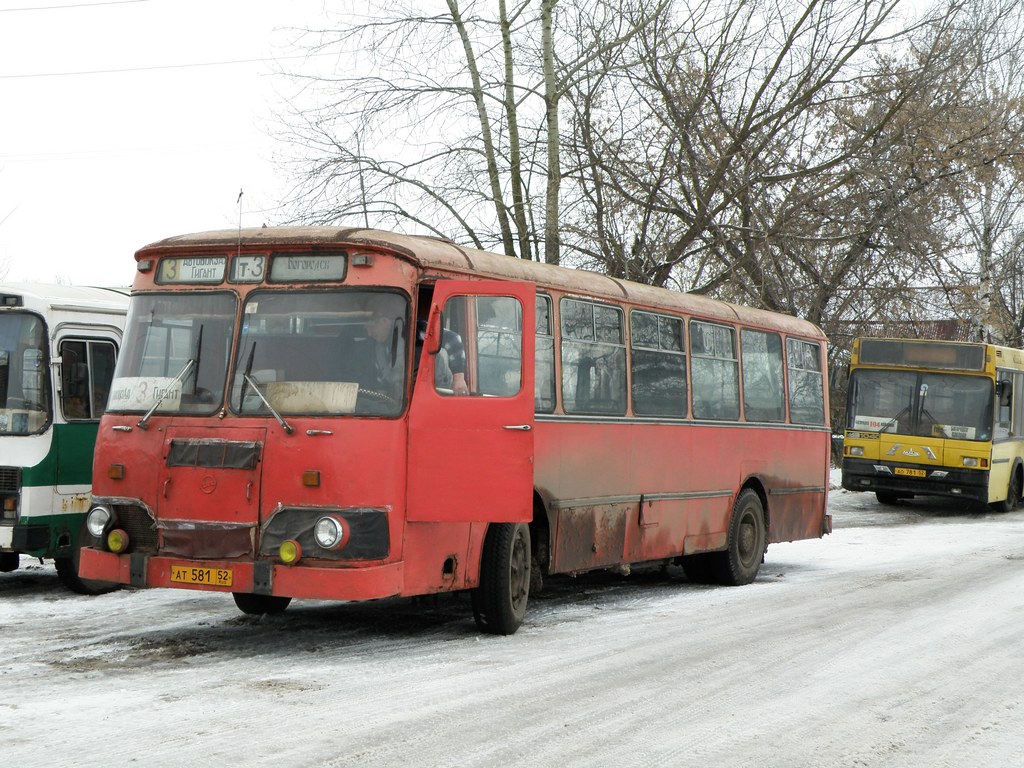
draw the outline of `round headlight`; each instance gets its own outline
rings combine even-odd
[[[107,508],[103,506],[95,506],[88,514],[86,521],[86,526],[88,531],[93,537],[100,538],[102,537],[113,516],[111,511]]]
[[[347,541],[347,531],[345,526],[339,518],[332,516],[324,516],[317,521],[314,528],[314,537],[319,547],[332,550],[340,549]]]

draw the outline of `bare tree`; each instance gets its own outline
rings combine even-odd
[[[344,50],[366,65],[361,74],[344,77],[316,73],[297,80],[306,86],[287,120],[286,140],[302,151],[290,161],[297,180],[293,202],[297,219],[318,223],[356,218],[401,227],[411,225],[483,247],[496,247],[504,253],[559,263],[562,244],[562,205],[579,197],[577,190],[563,190],[561,109],[564,95],[598,63],[605,67],[643,33],[646,20],[659,14],[661,5],[632,0],[625,4],[583,0],[559,14],[556,0],[522,1],[513,6],[498,0],[495,16],[487,16],[480,3],[445,0],[445,9],[429,15],[416,8],[391,4],[375,8],[372,16],[329,30],[309,30],[304,44],[313,53]],[[650,13],[622,13],[632,6],[653,8]],[[574,25],[581,18],[589,19],[585,31]]]
[[[299,81],[316,103],[296,99],[288,139],[303,152],[296,157],[296,219],[312,222],[348,221],[419,229],[516,256],[585,266],[632,279],[689,290],[806,317],[841,337],[847,327],[882,317],[979,317],[979,284],[994,286],[988,322],[1007,338],[1024,324],[1024,299],[1008,266],[1021,259],[1018,217],[1021,95],[1011,88],[1022,41],[1017,24],[1021,0],[947,0],[915,19],[900,0],[625,0],[496,0],[494,8],[482,2],[447,0],[431,13],[394,3],[335,28],[308,32],[310,52],[345,51],[355,62],[340,74],[325,72]],[[987,250],[982,245],[994,225],[1000,233]]]

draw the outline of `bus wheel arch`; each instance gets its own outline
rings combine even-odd
[[[511,635],[518,629],[524,618],[528,600],[531,577],[531,552],[530,529],[526,523],[491,523],[486,533],[481,557],[479,585],[470,593],[474,618],[479,629],[490,634]]]
[[[90,541],[91,537],[83,521],[77,540],[69,543],[71,554],[55,557],[55,564],[58,577],[62,584],[71,591],[83,595],[98,595],[114,591],[120,588],[121,584],[82,578],[78,573],[81,550],[84,542]]]
[[[717,580],[721,585],[736,586],[752,583],[756,577],[767,549],[769,526],[768,508],[763,489],[757,483],[749,483],[741,489],[734,502],[728,530],[727,545],[724,551],[714,553],[713,568]]]
[[[991,505],[993,509],[999,512],[1010,512],[1016,509],[1020,506],[1022,493],[1024,493],[1024,464],[1017,458],[1011,471],[1007,487],[1007,494],[1005,499],[1001,501],[995,502]]]
[[[552,545],[551,536],[551,526],[546,504],[540,494],[535,489],[533,499],[533,519],[529,525],[531,548],[531,563],[530,594],[538,594],[542,589],[544,576],[550,574]]]

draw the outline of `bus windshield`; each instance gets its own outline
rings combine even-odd
[[[979,376],[909,371],[859,369],[851,376],[847,427],[852,430],[980,441],[991,440],[993,419],[993,385],[990,379]]]
[[[26,435],[40,432],[49,420],[50,402],[47,373],[48,362],[46,329],[41,318],[26,312],[5,312],[0,317],[0,434]]]
[[[409,342],[408,299],[393,291],[336,291],[252,292],[243,309],[243,322],[230,398],[231,409],[241,414],[338,415],[342,414],[395,416],[402,411],[405,395],[407,346]]]
[[[188,294],[143,294],[133,297],[128,315],[123,349],[116,366],[108,407],[109,411],[199,414],[213,414],[222,404],[232,338],[234,334],[236,299],[230,292]]]

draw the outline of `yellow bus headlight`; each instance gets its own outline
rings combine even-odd
[[[123,529],[112,529],[107,536],[107,545],[109,550],[114,553],[122,553],[128,548],[129,542],[129,536]]]
[[[296,563],[301,559],[302,553],[300,544],[295,539],[289,539],[281,543],[279,550],[279,558],[283,564],[290,565]]]
[[[979,467],[979,462],[978,458],[974,457],[962,457],[962,465],[966,467]]]

